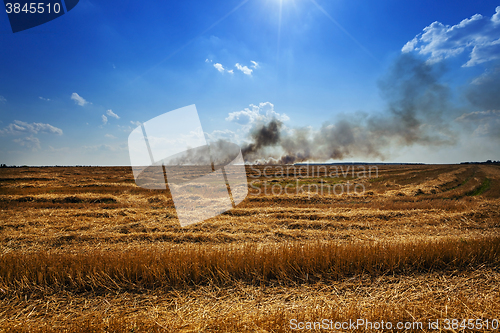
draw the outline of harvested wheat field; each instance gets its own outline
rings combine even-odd
[[[86,167],[0,168],[0,332],[321,332],[394,331],[435,332],[440,330],[461,331],[497,331],[500,326],[500,164],[462,164],[458,165],[425,165],[247,166],[249,196],[234,209],[206,221],[181,228],[169,191],[142,189],[136,185],[130,167]]]

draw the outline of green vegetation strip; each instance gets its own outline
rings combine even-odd
[[[466,178],[463,182],[457,185],[447,189],[443,189],[443,192],[446,192],[454,190],[460,187],[465,185],[467,183],[475,176],[476,172],[476,170],[474,170],[471,175]],[[447,185],[448,184],[444,184],[443,187]],[[465,174],[466,174],[466,172],[462,173]]]
[[[490,179],[487,178],[486,177],[480,187],[478,187],[472,191],[466,194],[469,196],[477,196],[482,194],[490,188],[491,184],[491,183]]]
[[[458,185],[451,188],[447,190],[444,191],[450,191],[458,188],[466,184],[474,175],[474,174],[472,175],[467,178],[461,183]]]

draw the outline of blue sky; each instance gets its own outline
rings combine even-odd
[[[439,84],[449,90],[449,110],[440,115],[440,122],[432,122],[429,115],[423,115],[420,131],[428,131],[416,140],[402,144],[401,134],[394,134],[380,141],[384,131],[354,137],[359,147],[366,139],[378,146],[379,155],[371,155],[353,146],[344,156],[344,160],[443,163],[454,163],[470,160],[500,159],[500,106],[497,98],[482,95],[487,85],[494,97],[499,85],[500,25],[496,11],[499,1],[326,1],[322,0],[170,1],[153,2],[81,0],[73,10],[50,22],[22,32],[12,33],[6,13],[0,15],[0,163],[20,165],[128,165],[127,136],[137,125],[168,111],[195,104],[208,139],[228,138],[242,145],[251,141],[251,132],[272,118],[282,121],[283,137],[292,138],[304,130],[310,138],[318,136],[322,128],[330,128],[343,119],[355,126],[373,120],[390,123],[388,102],[380,88],[402,54],[408,54],[440,71]],[[428,134],[440,130],[450,140],[427,141]],[[280,157],[280,148],[270,147],[260,153]],[[315,159],[330,160],[323,154]],[[362,132],[366,123],[355,129]]]

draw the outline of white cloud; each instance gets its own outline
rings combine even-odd
[[[5,97],[1,95],[0,96],[0,101],[1,103],[5,103],[7,101]]]
[[[236,63],[235,66],[237,69],[241,71],[245,74],[251,76],[253,71],[253,70],[249,68],[246,66],[242,66],[238,63]]]
[[[138,121],[130,121],[130,123],[138,127],[139,125],[140,127],[142,123]]]
[[[217,69],[220,73],[222,73],[226,72],[230,74],[234,74],[234,72],[233,70],[229,70],[226,68],[220,63],[217,63],[213,64],[213,67]],[[208,62],[208,59],[205,61]],[[212,62],[211,59],[210,62]]]
[[[101,116],[103,124],[104,125],[106,125],[108,121],[108,118],[104,115]]]
[[[497,117],[500,118],[500,110],[488,110],[486,111],[478,111],[467,113],[462,114],[460,117],[456,118],[457,121],[475,121],[488,119],[493,117]]]
[[[471,53],[470,60],[463,67],[469,67],[488,61],[500,58],[500,39],[497,40],[492,42],[481,46],[474,46],[474,47]]]
[[[40,133],[62,135],[63,131],[56,127],[49,124],[41,123],[28,123],[17,120],[0,130],[0,135],[30,135],[23,138],[17,138],[12,141],[16,143],[33,151],[37,151],[41,148],[39,139],[32,135]]]
[[[235,112],[229,113],[227,118],[224,120],[234,122],[249,128],[253,127],[256,123],[265,123],[273,119],[276,119],[283,122],[290,120],[290,118],[285,114],[280,114],[274,111],[274,105],[269,102],[265,102],[258,105],[250,104],[249,108],[245,108],[244,110]]]
[[[116,139],[116,137],[114,135],[110,134],[105,134],[105,137],[108,138],[112,139]]]
[[[37,151],[35,150],[41,149],[40,141],[38,138],[31,136],[23,138],[15,139],[13,141],[21,145],[30,149],[32,149],[32,151]]]
[[[229,113],[226,121],[234,122],[240,125],[240,128],[234,133],[231,131],[216,131],[206,136],[212,141],[217,141],[213,139],[221,138],[233,142],[240,144],[247,144],[251,142],[251,133],[257,129],[264,125],[269,125],[273,120],[277,120],[283,123],[290,119],[285,113],[277,113],[274,109],[274,105],[269,102],[264,102],[257,105],[251,104],[246,108],[240,111]],[[281,134],[289,136],[297,136],[297,130],[294,132],[284,124],[282,124],[279,128]],[[275,153],[276,147],[269,147],[269,151],[266,150],[266,153],[270,153],[270,156]],[[299,134],[303,136],[300,132]]]
[[[243,125],[247,125],[247,124],[255,122],[261,115],[260,115],[258,106],[252,105],[251,103],[250,108],[245,108],[244,110],[235,112],[231,112],[225,120],[228,121],[237,123]]]
[[[89,102],[87,101],[82,97],[75,92],[76,93],[72,93],[71,98],[71,99],[75,101],[75,103],[81,106],[83,106],[87,104],[89,104]]]
[[[226,140],[231,142],[235,142],[235,143],[240,141],[240,138],[238,134],[228,129],[224,130],[215,130],[211,133],[206,133],[205,131],[205,134],[209,142],[216,142],[221,139]]]
[[[475,136],[492,136],[500,138],[500,110],[489,110],[485,111],[477,111],[463,114],[459,117],[454,120],[471,125],[475,127],[473,134]]]
[[[46,98],[40,96],[39,99],[46,101],[50,101],[50,99]]]
[[[236,69],[237,69],[247,75],[251,76],[253,71],[261,66],[258,63],[254,61],[249,61],[253,64],[250,67],[254,68],[252,69],[247,66],[244,66],[239,63],[235,64]],[[229,70],[220,63],[214,63],[213,66],[215,68],[221,73],[222,73],[226,72],[230,74],[234,74],[234,70],[232,69]],[[206,59],[205,62],[209,62],[212,63],[212,60],[210,60]]]
[[[492,17],[491,21],[495,24],[500,24],[500,6],[497,6],[495,10],[496,12]]]
[[[404,45],[401,52],[417,52],[420,54],[428,56],[428,61],[432,63],[464,53],[469,53],[470,58],[462,67],[468,67],[496,59],[500,59],[500,6],[498,6],[495,13],[490,19],[479,14],[475,14],[469,19],[464,19],[458,24],[452,26],[446,25],[436,21],[423,29],[423,32]]]
[[[0,129],[0,135],[16,135],[26,133],[36,134],[41,133],[47,133],[51,134],[62,135],[63,131],[56,127],[49,124],[39,123],[28,123],[17,120],[7,126],[3,129]]]
[[[414,51],[418,43],[418,37],[419,36],[415,37],[410,41],[407,42],[403,47],[401,51],[405,53],[408,52]]]
[[[221,72],[224,72],[224,66],[223,68],[222,64],[218,63],[216,63],[213,65],[219,72],[223,73]]]
[[[121,118],[110,109],[106,111],[106,114],[111,117],[118,119],[119,119]]]

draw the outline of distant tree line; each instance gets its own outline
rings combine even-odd
[[[500,164],[500,160],[496,161],[488,160],[484,162],[461,162],[461,164]]]
[[[459,164],[500,164],[500,160],[495,161],[493,160],[488,160],[484,162],[462,162]],[[0,164],[0,168],[15,168],[30,167],[26,165],[19,166],[13,165]],[[423,163],[352,163],[355,164],[382,164],[386,165],[395,164],[425,164]],[[36,166],[39,167],[71,167],[69,166],[62,166],[57,165],[53,166]],[[77,165],[73,167],[93,167],[90,165],[87,166],[83,165]],[[339,165],[343,163],[330,163],[328,164],[324,164],[327,165]],[[302,164],[297,163],[296,165],[302,165]],[[307,165],[308,164],[303,164],[303,165]],[[312,165],[314,164],[309,164]],[[318,164],[321,165],[323,164]]]
[[[14,168],[29,167],[26,165],[20,166],[12,165],[0,164],[0,168]]]
[[[94,167],[90,165],[87,166],[85,165],[65,166],[56,165],[50,166],[33,166],[23,165],[19,166],[13,165],[0,164],[0,168],[23,168],[27,167],[38,168],[59,167]]]

